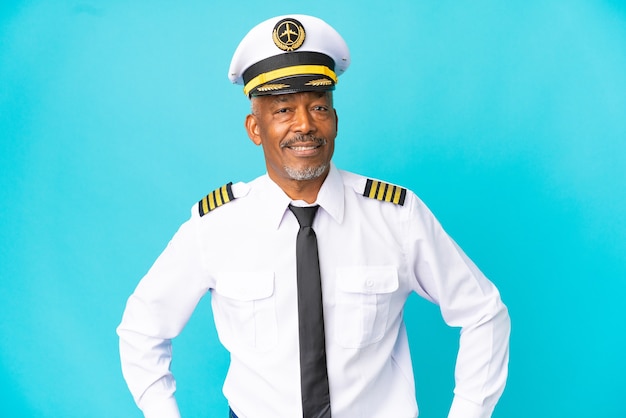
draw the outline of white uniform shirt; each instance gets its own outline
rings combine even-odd
[[[404,206],[362,196],[367,178],[332,168],[318,195],[319,208],[313,226],[318,238],[324,308],[328,370],[333,418],[413,418],[418,415],[413,373],[403,316],[404,303],[412,291],[439,305],[446,324],[462,328],[455,377],[455,395],[449,418],[489,417],[503,390],[507,375],[510,319],[497,290],[453,242],[427,208],[412,192],[407,191]],[[287,207],[292,201],[266,174],[249,183],[237,183],[231,187],[236,199],[200,217],[196,204],[190,220],[183,224],[129,299],[119,330],[123,374],[137,403],[147,417],[179,417],[174,395],[175,381],[170,372],[171,340],[181,332],[201,297],[211,291],[213,313],[220,340],[232,356],[223,391],[238,418],[302,417],[300,395],[295,242],[299,224]]]

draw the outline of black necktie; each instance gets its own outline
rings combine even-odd
[[[289,209],[293,212],[300,225],[296,242],[297,270],[298,304],[301,382],[303,418],[331,418],[331,413],[329,389],[326,360],[324,326],[320,272],[317,241],[312,225],[318,206],[308,207],[297,207],[289,205]]]

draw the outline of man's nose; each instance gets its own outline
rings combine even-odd
[[[311,133],[315,131],[315,124],[311,114],[305,109],[299,108],[296,112],[294,122],[294,131],[303,134],[307,134]]]

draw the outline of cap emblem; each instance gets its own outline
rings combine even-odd
[[[301,47],[305,39],[306,34],[302,25],[297,19],[287,18],[278,22],[275,26],[273,32],[273,41],[278,48],[284,51],[294,51]]]

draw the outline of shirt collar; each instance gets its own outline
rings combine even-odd
[[[330,171],[319,192],[316,203],[334,219],[338,223],[342,223],[344,214],[344,190],[343,179],[338,169],[331,163]]]
[[[316,203],[338,223],[343,222],[344,210],[344,204],[343,181],[341,174],[337,168],[331,163],[329,174],[322,185],[318,195]],[[292,201],[278,185],[272,181],[267,174],[263,176],[264,190],[262,194],[266,199],[268,214],[271,224],[277,229],[280,225],[285,214],[288,210],[288,206]]]

